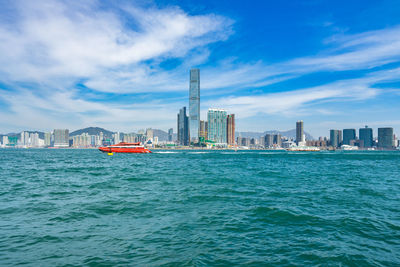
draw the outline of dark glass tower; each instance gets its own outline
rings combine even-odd
[[[350,145],[350,141],[352,140],[356,140],[356,130],[354,129],[344,129],[343,132],[343,144],[346,145]]]
[[[385,128],[378,128],[378,147],[384,149],[393,149],[394,147],[394,141],[393,128],[389,127]]]
[[[177,126],[178,132],[177,130],[178,138],[178,144],[186,146],[189,145],[189,132],[188,117],[186,114],[186,107],[183,107],[180,111],[177,116]]]
[[[363,147],[368,148],[372,147],[373,145],[373,132],[372,128],[368,128],[368,126],[365,126],[365,128],[360,128],[359,131],[359,138],[361,142],[362,140],[363,146]]]

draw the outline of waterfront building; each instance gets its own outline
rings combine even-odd
[[[200,69],[190,69],[190,77],[189,100],[189,120],[190,138],[190,142],[197,143],[199,142],[200,115]]]
[[[231,114],[227,116],[227,143],[230,145],[234,145],[235,143],[235,114]]]
[[[8,146],[17,146],[18,142],[18,136],[8,136]]]
[[[8,136],[3,136],[2,144],[5,146],[9,144]]]
[[[185,146],[189,145],[189,119],[187,115],[186,114],[186,107],[183,107],[179,112],[177,116],[177,125],[178,143],[179,145],[183,145]]]
[[[121,132],[117,132],[113,134],[113,140],[114,144],[117,144],[121,142],[120,133]]]
[[[207,138],[207,133],[208,125],[207,121],[201,120],[200,121],[200,127],[199,136],[200,140],[201,140],[205,141]]]
[[[146,130],[146,136],[147,140],[153,140],[154,134],[154,133],[153,129],[149,128],[147,129]]]
[[[281,147],[282,145],[282,138],[280,134],[266,134],[264,138],[264,144],[265,148]]]
[[[301,145],[302,142],[304,145],[305,140],[304,129],[304,122],[301,120],[296,122],[296,143],[297,145]]]
[[[20,143],[21,145],[25,145],[25,136],[24,132],[25,131],[21,132],[20,137]]]
[[[51,145],[51,134],[50,132],[46,132],[44,135],[44,146],[48,146],[47,147]]]
[[[217,143],[227,143],[227,111],[223,109],[216,109],[212,108],[208,110],[207,119],[208,117],[208,139],[213,141]]]
[[[168,131],[168,141],[171,142],[173,141],[173,128],[170,128]]]
[[[137,137],[136,134],[132,133],[126,133],[128,134],[124,134],[123,141],[124,142],[128,143],[132,143],[136,142]]]
[[[23,137],[24,141],[22,145],[24,145],[29,146],[30,144],[30,139],[29,132],[25,132],[25,131],[23,132],[24,138]],[[21,138],[22,140],[22,137]]]
[[[274,139],[272,134],[266,134],[264,138],[265,142],[264,140],[265,148],[272,148],[273,146],[273,139]]]
[[[330,145],[333,147],[337,148],[341,146],[342,142],[342,131],[340,130],[330,130]]]
[[[368,128],[368,126],[365,126],[365,128],[360,128],[359,131],[359,138],[363,143],[363,147],[368,148],[369,148],[373,147],[374,143],[373,138],[373,132],[372,128]]]
[[[354,129],[344,129],[343,132],[343,144],[346,145],[350,145],[350,141],[352,140],[356,140],[356,130]]]
[[[33,147],[39,147],[39,134],[37,133],[30,133],[29,137],[30,141],[30,146]]]
[[[54,146],[57,147],[69,147],[69,130],[67,129],[55,129],[54,132]]]
[[[387,128],[378,128],[378,147],[382,149],[393,149],[394,147],[394,139],[393,128],[389,127],[385,127]]]

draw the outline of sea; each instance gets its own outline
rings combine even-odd
[[[0,266],[400,266],[400,151],[368,151],[314,152],[201,150],[156,150],[151,154],[116,154],[112,156],[90,149],[0,149]]]

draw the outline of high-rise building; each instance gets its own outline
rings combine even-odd
[[[171,142],[173,141],[173,128],[170,128],[168,131],[168,141]]]
[[[120,133],[121,132],[117,132],[113,134],[114,144],[117,144],[121,142]]]
[[[362,140],[363,146],[363,147],[368,148],[372,147],[373,145],[373,132],[372,128],[368,128],[368,126],[365,126],[365,128],[360,128],[359,131],[359,138],[361,142]]]
[[[8,136],[3,136],[2,144],[5,146],[9,144],[9,141]]]
[[[231,114],[227,116],[227,143],[230,145],[234,145],[235,143],[235,114]]]
[[[186,114],[186,107],[183,107],[180,111],[177,116],[177,124],[178,144],[186,146],[189,145],[189,120],[187,115]]]
[[[282,145],[282,139],[281,134],[266,134],[264,138],[264,144],[265,148],[281,147]]]
[[[50,146],[51,144],[51,134],[52,133],[48,132],[44,134],[44,146]]]
[[[153,129],[149,128],[147,129],[146,130],[146,136],[147,140],[153,140],[154,134]]]
[[[208,139],[213,141],[217,143],[227,143],[227,114],[226,110],[222,109],[209,109],[208,112],[207,116],[208,120]]]
[[[378,147],[384,149],[393,149],[394,147],[394,139],[393,128],[389,127],[385,127],[387,128],[378,128]]]
[[[273,143],[274,137],[273,139],[273,134],[266,134],[264,138],[265,142],[264,140],[265,148],[271,148],[273,147]]]
[[[200,69],[190,69],[190,77],[189,100],[189,121],[190,137],[190,141],[196,143],[200,142],[199,141],[200,116]]]
[[[208,138],[207,135],[208,124],[207,121],[201,120],[200,121],[200,130],[199,135],[200,139],[206,140]]]
[[[301,120],[296,122],[296,144],[298,145],[305,142],[304,127],[304,122]]]
[[[20,136],[21,140],[21,145],[25,145],[25,136],[24,132],[25,131],[21,132]]]
[[[342,131],[340,130],[330,130],[330,142],[331,146],[336,148],[341,146],[342,142]]]
[[[350,141],[352,140],[356,140],[356,130],[354,129],[344,129],[343,132],[343,144],[346,145],[350,145]]]
[[[69,147],[69,130],[67,129],[55,129],[54,132],[54,146],[57,147]]]

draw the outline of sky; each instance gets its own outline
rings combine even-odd
[[[49,131],[56,128],[78,129],[91,126],[102,127],[112,131],[133,132],[143,128],[176,129],[176,118],[180,107],[188,106],[189,68],[200,68],[201,118],[206,119],[207,108],[223,108],[236,115],[236,131],[288,130],[295,128],[296,121],[303,119],[305,130],[315,136],[329,136],[329,129],[359,128],[367,125],[375,129],[379,127],[393,127],[396,134],[400,134],[400,3],[396,0],[363,1],[353,0],[320,1],[316,0],[288,1],[190,1],[186,0],[158,1],[65,1],[45,0],[35,1],[0,1],[0,133],[34,130]]]

